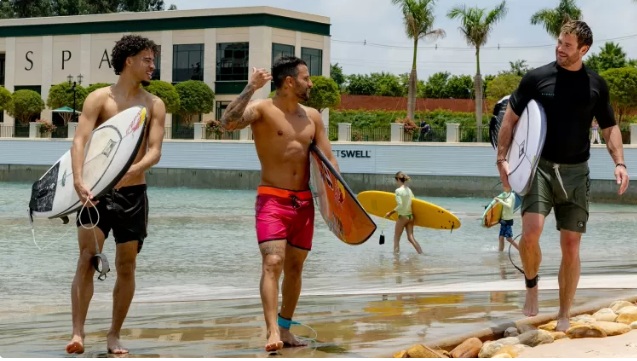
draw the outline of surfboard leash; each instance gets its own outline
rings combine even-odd
[[[94,237],[95,245],[95,254],[91,260],[93,266],[98,273],[99,271],[99,275],[97,279],[101,281],[105,280],[110,269],[109,263],[105,255],[100,252],[100,250],[95,229],[100,220],[100,216],[99,211],[95,208],[95,212],[97,216],[96,222],[93,222],[90,210],[89,210],[88,214],[91,225],[90,227],[85,226],[81,221],[80,215],[87,207],[85,206],[90,202],[93,208],[95,205],[88,197],[83,205],[78,214],[78,220],[81,227],[85,229],[92,229]]]
[[[511,263],[518,271],[524,275],[525,275],[524,271],[516,265],[512,259],[511,254],[511,249],[512,245],[513,244],[509,243],[508,254],[509,259]],[[521,233],[514,238],[514,241],[518,239],[521,235]]]
[[[33,242],[36,247],[39,251],[43,251],[44,250],[51,245],[58,243],[61,240],[67,237],[70,231],[70,228],[60,237],[56,240],[51,241],[47,243],[44,246],[40,247],[36,240],[35,232],[34,223],[31,211],[29,209],[29,217]]]

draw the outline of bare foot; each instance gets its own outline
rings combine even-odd
[[[538,286],[534,286],[536,287],[526,289],[526,299],[525,304],[523,310],[523,314],[529,317],[538,315]]]
[[[275,332],[269,334],[267,343],[265,347],[265,351],[270,352],[278,351],[284,347],[284,344],[279,334]]]
[[[556,326],[555,331],[562,332],[566,332],[570,327],[570,323],[568,318],[566,317],[559,317],[557,321],[557,325]]]
[[[296,347],[307,346],[306,342],[300,340],[295,336],[287,329],[280,328],[281,338],[286,348],[287,347]]]
[[[74,335],[71,341],[67,344],[66,348],[66,352],[70,354],[82,354],[84,351],[83,341],[83,337],[79,335]]]
[[[129,353],[128,349],[122,346],[120,342],[119,337],[112,335],[108,335],[107,338],[107,350],[109,354],[127,354]]]

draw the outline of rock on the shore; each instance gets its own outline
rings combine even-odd
[[[521,353],[525,350],[523,349],[529,348],[529,346],[521,344],[516,344],[518,345],[508,345],[504,346],[499,350],[497,352],[492,358],[514,358],[518,357],[520,353]]]
[[[630,324],[631,329],[637,329],[637,321],[633,322]]]
[[[532,347],[542,344],[546,344],[554,342],[554,338],[549,331],[541,330],[534,330],[532,331],[528,331],[522,334],[518,337],[520,344],[523,344]]]
[[[556,331],[545,331],[550,333],[554,340],[558,340],[563,339],[567,337],[565,333],[564,332]]]
[[[592,324],[601,329],[605,332],[607,336],[614,336],[623,334],[630,331],[631,327],[626,324],[614,322],[599,321]]]
[[[630,306],[634,306],[634,304],[630,302],[623,300],[618,300],[611,303],[610,307],[613,312],[618,313],[622,308]]]
[[[399,352],[394,355],[394,358],[448,358],[440,352],[438,352],[426,346],[418,344],[409,348],[408,350]]]
[[[632,306],[628,306],[621,308],[618,312],[617,310],[618,316],[616,322],[627,324],[629,325],[633,322],[637,321],[637,306],[634,306],[630,305]]]
[[[618,316],[617,313],[610,308],[603,308],[595,312],[592,316],[598,321],[602,321],[615,322]]]
[[[517,328],[515,327],[509,327],[503,332],[504,337],[516,337],[520,334]]]
[[[598,320],[596,320],[592,315],[584,314],[580,314],[582,315],[575,316],[570,318],[569,321],[572,324],[589,324],[593,323]]]
[[[538,329],[546,331],[555,331],[557,324],[557,320],[553,320],[548,323],[543,325],[539,325]],[[590,324],[586,322],[577,321],[579,322],[573,322],[573,320],[570,320],[570,326],[572,327],[576,326]]]
[[[508,337],[499,340],[493,341],[488,341],[484,343],[478,355],[479,358],[490,358],[497,354],[504,346],[515,345],[519,344],[520,340],[516,337]]]
[[[478,357],[480,350],[483,346],[483,342],[478,338],[474,337],[466,340],[456,347],[449,353],[452,358],[474,358]]]
[[[570,327],[566,332],[566,335],[570,338],[585,338],[589,337],[594,338],[601,338],[607,336],[605,332],[600,328],[594,325],[590,324],[582,324]]]

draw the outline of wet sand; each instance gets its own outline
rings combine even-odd
[[[432,295],[413,294],[346,296],[306,296],[301,299],[296,320],[310,327],[293,326],[292,330],[309,341],[308,347],[281,350],[280,356],[288,357],[389,357],[396,351],[414,344],[469,332],[520,318],[521,293],[517,291],[450,293]],[[187,302],[134,302],[122,332],[122,342],[130,349],[132,357],[265,357],[270,356],[262,349],[266,338],[259,298],[242,299]],[[4,334],[0,341],[1,357],[65,357],[64,347],[70,338],[70,311],[67,307],[57,306],[46,310],[41,309],[14,315],[0,314],[0,327]],[[106,357],[105,339],[110,322],[110,304],[97,300],[89,311],[85,344],[87,357]],[[621,294],[622,290],[580,290],[576,304],[581,304],[598,298]],[[556,291],[541,292],[541,307],[547,312],[554,312],[557,306]]]
[[[526,350],[517,357],[522,358],[634,358],[637,356],[637,329],[625,334],[616,336],[601,338],[567,339],[558,340],[553,343],[541,345]]]

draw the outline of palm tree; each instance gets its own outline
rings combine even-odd
[[[487,12],[487,9],[475,7],[469,8],[465,5],[453,7],[447,15],[451,19],[459,18],[461,23],[460,30],[464,35],[468,44],[474,46],[476,50],[475,54],[476,58],[477,69],[474,82],[475,94],[476,124],[477,138],[478,142],[482,142],[482,133],[481,129],[482,121],[483,97],[483,90],[482,79],[480,71],[480,48],[486,44],[489,35],[494,25],[507,14],[506,0],[493,9]]]
[[[530,21],[532,25],[542,24],[548,33],[555,38],[558,38],[560,34],[562,25],[570,19],[575,20],[582,20],[582,12],[577,6],[575,0],[560,0],[559,5],[554,9],[542,9],[533,14]]]
[[[392,3],[400,6],[403,13],[407,37],[413,39],[414,45],[412,67],[409,79],[407,114],[408,118],[412,120],[414,119],[416,92],[417,94],[417,69],[416,71],[418,43],[420,39],[427,38],[437,39],[445,36],[444,30],[440,29],[433,29],[434,18],[433,9],[436,0],[392,0]]]

